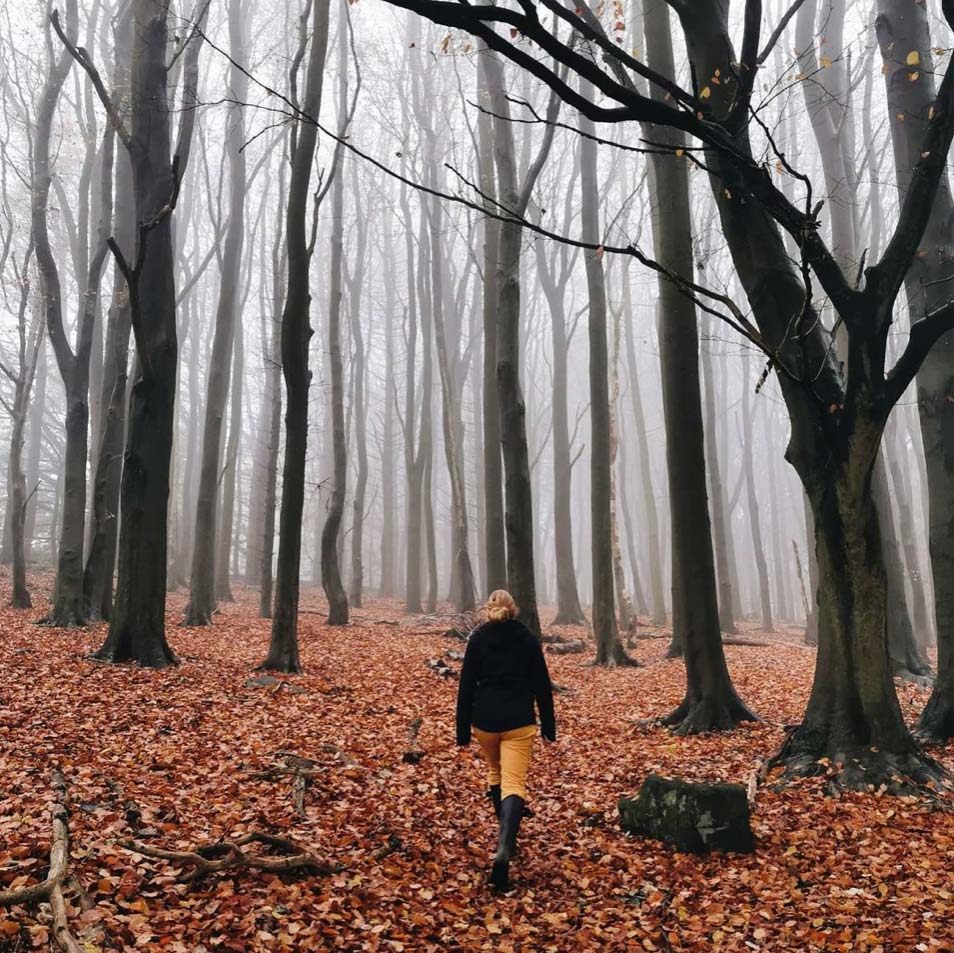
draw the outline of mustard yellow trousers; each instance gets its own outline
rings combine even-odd
[[[535,737],[537,732],[537,726],[533,724],[503,732],[487,732],[475,727],[473,733],[480,745],[487,763],[488,771],[488,782],[490,786],[501,785],[501,799],[514,794],[526,800],[527,796],[526,785]]]

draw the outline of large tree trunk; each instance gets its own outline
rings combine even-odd
[[[175,270],[169,204],[176,194],[170,157],[169,105],[166,98],[168,34],[168,8],[154,0],[136,0],[134,7],[130,146],[137,221],[152,223],[148,231],[140,231],[140,249],[135,270],[128,275],[132,326],[135,334],[139,376],[132,389],[122,482],[118,582],[109,635],[95,656],[109,662],[135,661],[147,667],[163,667],[176,662],[165,636],[169,475],[172,449],[177,358]],[[186,63],[193,90],[197,74],[198,39],[193,36]],[[180,133],[179,165],[186,166],[190,134]],[[192,117],[183,113],[183,130],[191,130]]]
[[[245,227],[246,160],[244,103],[247,97],[249,80],[239,65],[246,61],[246,18],[242,0],[228,0],[229,45],[232,62],[229,74],[227,95],[234,104],[227,114],[228,132],[224,147],[229,164],[229,219],[221,261],[221,277],[213,340],[208,372],[201,462],[195,519],[189,602],[185,612],[185,625],[210,625],[215,607],[217,516],[219,500],[221,450],[234,342]]]
[[[526,429],[526,410],[520,378],[520,266],[522,225],[508,220],[500,225],[497,276],[498,301],[496,319],[497,364],[496,369],[497,395],[505,479],[505,526],[508,588],[518,605],[520,619],[534,634],[541,634],[536,595],[533,544],[533,512],[531,479]],[[521,201],[518,189],[513,132],[509,119],[509,103],[505,96],[501,64],[488,52],[484,65],[494,107],[494,151],[500,201],[504,207],[520,211]]]
[[[696,316],[694,306],[670,280],[661,279],[659,287],[659,332],[670,510],[672,523],[673,637],[681,646],[686,665],[687,685],[685,700],[665,720],[682,734],[730,728],[754,716],[739,699],[729,677],[722,642],[707,495]],[[650,162],[650,188],[656,199],[653,218],[654,245],[659,262],[679,275],[693,276],[692,230],[687,164],[679,155],[652,154]],[[664,76],[675,76],[668,5],[661,0],[647,0],[643,11],[648,64]],[[678,151],[685,147],[684,135],[674,130],[660,130],[668,146]]]
[[[311,297],[309,275],[311,258],[307,234],[307,209],[318,127],[306,122],[298,131],[292,159],[286,222],[287,290],[282,318],[281,346],[282,366],[286,389],[285,448],[274,610],[269,651],[262,667],[288,672],[300,672],[297,630],[309,391],[308,347],[312,332],[309,323]],[[330,0],[314,0],[312,10],[312,35],[302,108],[308,115],[317,118],[320,108],[328,35]],[[307,24],[307,12],[302,22],[302,40],[304,44]]]
[[[504,514],[503,475],[497,377],[497,314],[499,290],[497,285],[499,262],[500,226],[494,219],[486,218],[482,221],[483,239],[483,273],[482,296],[483,336],[483,386],[482,390],[484,523],[485,554],[484,583],[487,593],[504,588],[507,583],[506,544]],[[478,92],[483,108],[478,117],[478,137],[481,190],[491,199],[496,195],[494,168],[494,135],[491,101],[485,60],[493,54],[484,49],[478,61]]]
[[[749,200],[735,163],[713,148],[705,151],[725,238],[762,335],[770,348],[781,348],[781,358],[812,374],[812,389],[782,375],[779,380],[793,429],[786,456],[796,468],[812,502],[819,567],[819,651],[814,686],[805,719],[776,758],[789,772],[824,771],[850,748],[851,765],[839,760],[841,780],[853,784],[861,772],[867,781],[893,784],[899,768],[916,778],[936,771],[932,761],[919,753],[901,717],[887,663],[883,608],[885,601],[884,570],[869,493],[880,428],[861,420],[863,401],[869,396],[858,391],[882,341],[862,341],[848,351],[848,363],[855,371],[851,427],[829,408],[840,407],[845,397],[841,376],[830,355],[829,342],[781,241],[779,231],[757,203]],[[729,39],[726,11],[720,0],[706,0],[678,6],[695,75],[731,77],[736,56]],[[737,89],[735,81],[712,86],[711,108],[721,116],[730,111]],[[734,140],[744,157],[751,151],[744,132]],[[789,336],[792,314],[800,316],[793,336]]]
[[[932,741],[954,737],[954,400],[954,334],[949,333],[934,345],[918,372],[916,382],[921,432],[924,446],[929,496],[929,542],[934,584],[938,650],[938,671],[934,689],[920,720],[920,732]],[[913,168],[919,160],[922,142],[935,98],[932,49],[927,8],[891,0],[879,0],[876,28],[884,62],[888,104],[889,125],[894,149],[897,183],[902,193],[908,188]],[[930,311],[950,297],[949,268],[952,241],[950,229],[954,206],[947,174],[941,179],[925,234],[905,281],[911,318]],[[917,68],[912,69],[907,57],[913,52],[918,53]]]
[[[882,540],[871,487],[874,455],[880,434],[876,422],[862,421],[855,427],[854,446],[847,448],[845,460],[822,479],[809,478],[819,569],[819,650],[811,696],[803,722],[789,738],[779,757],[792,771],[809,774],[825,773],[829,762],[840,769],[839,783],[859,787],[885,783],[891,790],[909,779],[924,783],[941,777],[941,768],[922,755],[906,727],[892,683],[886,640],[887,581],[881,551]]]

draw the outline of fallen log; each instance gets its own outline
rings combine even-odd
[[[566,642],[553,644],[549,644],[546,649],[548,653],[557,655],[576,654],[582,653],[586,651],[586,643],[580,639]]]

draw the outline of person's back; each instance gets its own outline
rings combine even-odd
[[[526,783],[536,730],[534,701],[539,712],[543,737],[552,743],[556,736],[551,684],[540,641],[516,617],[516,606],[507,592],[500,590],[491,595],[486,607],[488,621],[473,632],[469,639],[461,672],[457,706],[457,744],[465,747],[470,741],[472,727],[487,761],[491,796],[500,822],[500,837],[491,875],[492,884],[501,889],[507,887],[509,864],[521,818],[525,811]]]
[[[541,710],[545,735],[552,735],[551,727],[553,719],[552,703],[546,707],[546,697],[549,693],[549,679],[537,638],[517,619],[486,623],[473,633],[468,644],[470,670],[467,675],[476,681],[470,723],[483,731],[501,732],[534,724],[534,700],[541,697],[547,710]]]

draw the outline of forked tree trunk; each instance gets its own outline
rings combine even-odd
[[[301,124],[293,152],[286,221],[287,290],[282,318],[281,345],[283,375],[286,386],[285,448],[279,534],[279,547],[274,610],[269,651],[261,667],[287,672],[300,672],[297,630],[309,391],[308,347],[312,332],[309,323],[311,297],[309,274],[311,258],[307,234],[307,209],[318,128],[310,122]],[[320,109],[328,35],[330,0],[313,0],[311,43],[302,109],[309,116],[317,119]],[[307,10],[302,23],[302,42],[306,36]]]
[[[141,231],[139,240],[146,243],[130,285],[131,322],[136,336],[139,377],[132,390],[121,490],[121,517],[118,584],[109,633],[95,657],[110,662],[134,661],[144,666],[160,668],[177,662],[165,638],[169,477],[172,450],[177,356],[175,268],[171,216],[165,212],[176,193],[170,156],[169,106],[166,98],[168,34],[168,8],[154,0],[136,0],[134,7],[130,146],[137,220],[154,223],[147,233]],[[181,174],[187,162],[193,117],[185,112],[177,150]],[[187,83],[195,85],[199,38],[193,37],[186,55]]]
[[[66,412],[63,475],[63,514],[57,561],[57,571],[51,608],[41,621],[46,625],[69,627],[84,626],[88,620],[83,597],[83,557],[86,492],[86,468],[88,425],[88,379],[92,321],[81,301],[75,354],[70,346],[64,321],[60,277],[48,230],[48,207],[52,182],[51,147],[52,126],[60,93],[74,60],[66,48],[55,51],[51,44],[49,71],[40,99],[33,142],[31,232],[41,284],[44,318],[65,391]],[[66,35],[75,44],[78,31],[76,2],[71,0],[66,5]],[[103,243],[99,256],[96,281],[107,251]]]

